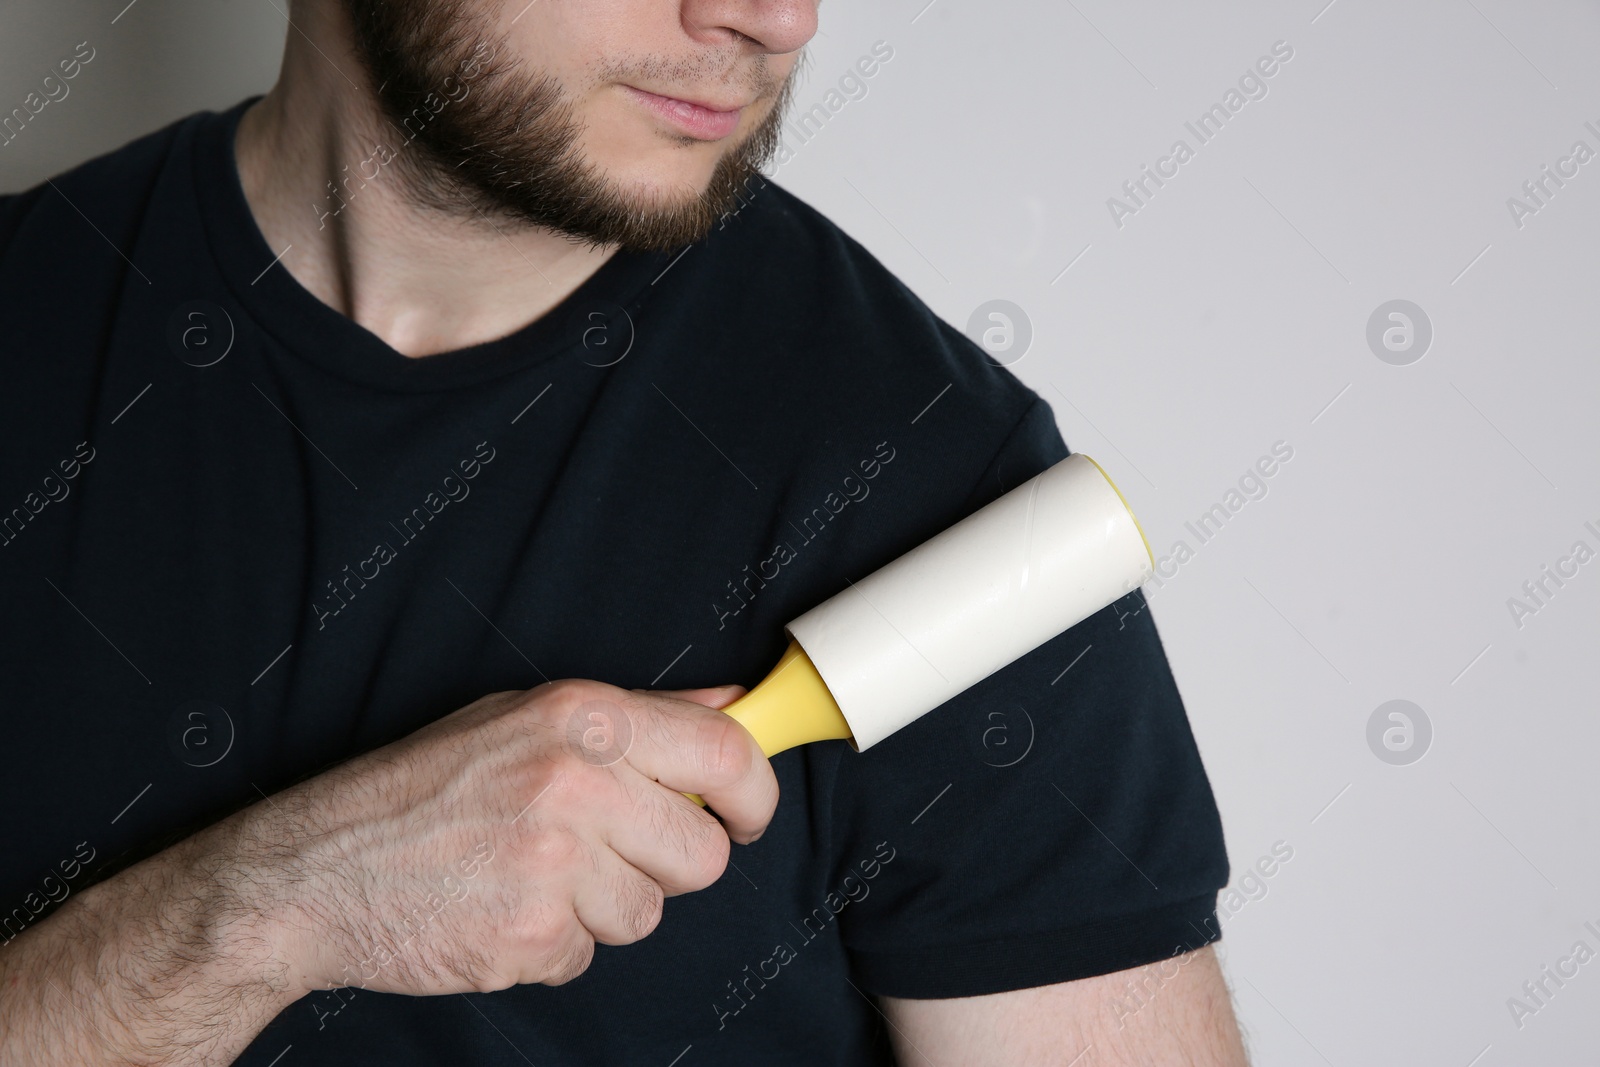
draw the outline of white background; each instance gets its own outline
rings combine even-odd
[[[1053,404],[1068,445],[1100,460],[1128,495],[1160,555],[1182,537],[1197,553],[1150,596],[1223,813],[1235,879],[1282,840],[1294,854],[1226,924],[1222,952],[1257,1063],[1269,1065],[1563,1065],[1595,1062],[1600,961],[1589,963],[1518,1029],[1506,1004],[1519,988],[1600,926],[1595,816],[1600,560],[1587,564],[1518,628],[1506,601],[1580,540],[1600,551],[1600,439],[1595,339],[1600,160],[1588,164],[1519,228],[1505,202],[1581,139],[1598,152],[1600,12],[1574,0],[1454,0],[1179,3],[831,0],[795,103],[807,110],[879,40],[895,55],[780,171],[778,179],[861,240],[946,319],[962,327],[983,301],[1006,298],[1026,310],[1034,339],[1012,370]],[[126,0],[50,2],[0,14],[0,111],[10,111],[82,39],[98,56],[0,157],[0,189],[17,189],[200,107],[220,108],[271,85],[285,28],[282,0],[140,0],[112,23]],[[1120,229],[1106,202],[1181,137],[1278,40],[1295,52],[1252,100]],[[1365,339],[1369,315],[1396,297],[1419,304],[1435,330],[1426,356],[1405,367],[1379,361]],[[1414,701],[1432,722],[1432,744],[1420,762],[1390,766],[1368,748],[1367,719],[1390,699]],[[1208,544],[1185,530],[1280,440],[1295,454]]]

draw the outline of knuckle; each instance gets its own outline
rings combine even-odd
[[[676,836],[676,844],[685,861],[684,868],[685,877],[681,887],[689,891],[697,891],[713,884],[724,874],[730,855],[730,841],[726,833],[715,820],[698,812],[684,814],[690,825],[682,828]]]
[[[614,772],[585,758],[579,750],[559,739],[553,748],[546,748],[542,754],[545,773],[545,793],[540,801],[541,808],[553,807],[564,812],[567,820],[579,824],[592,817],[592,813],[604,803],[616,787]]]
[[[726,869],[730,856],[731,841],[719,825],[714,832],[706,836],[706,846],[700,852],[699,859],[705,880],[703,888],[712,884],[721,878]]]
[[[540,750],[564,768],[575,769],[580,764],[596,767],[610,766],[624,758],[632,745],[635,723],[629,711],[631,694],[602,682],[574,678],[557,680],[528,691],[522,710],[528,723],[539,737]]]
[[[661,886],[652,879],[645,878],[625,887],[619,895],[618,904],[624,932],[631,942],[643,939],[654,931],[662,918],[664,902],[664,893]]]
[[[678,858],[669,887],[678,892],[697,891],[714,883],[724,871],[729,857],[730,843],[725,830],[712,816],[697,809],[689,810],[677,805],[663,804],[653,809],[651,817],[651,832]]]
[[[633,718],[626,709],[611,699],[592,697],[573,706],[566,719],[564,732],[566,752],[591,767],[605,767],[620,762],[632,747],[634,728]]]
[[[522,954],[544,963],[563,954],[569,938],[566,928],[547,914],[541,913],[520,926],[516,942]]]
[[[700,769],[710,787],[727,786],[738,782],[750,772],[754,755],[748,735],[742,726],[729,716],[719,713],[703,717],[698,727],[695,749],[700,765]]]
[[[514,979],[500,974],[491,969],[486,963],[476,962],[470,965],[459,968],[457,973],[472,990],[479,993],[490,993],[502,991],[515,984]]]
[[[564,720],[566,713],[586,698],[586,694],[593,683],[577,678],[563,678],[550,681],[528,690],[523,694],[525,707],[542,719],[558,722]]]
[[[592,937],[580,930],[567,937],[563,946],[552,958],[547,968],[542,984],[554,986],[565,984],[582,975],[591,964],[595,950],[595,943]]]
[[[580,697],[592,683],[585,679],[572,677],[568,677],[553,680],[540,687],[536,688],[533,692],[544,690],[554,696],[559,696],[563,698]]]
[[[535,877],[541,877],[551,872],[567,870],[577,863],[582,852],[582,847],[575,834],[564,828],[556,827],[542,830],[525,846],[523,854],[525,862],[531,869]]]

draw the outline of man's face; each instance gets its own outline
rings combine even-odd
[[[483,211],[540,225],[591,243],[666,249],[697,239],[737,201],[736,195],[776,149],[778,128],[799,51],[816,30],[816,0],[406,0],[341,0],[388,120],[413,142],[399,157],[424,203],[443,210]]]

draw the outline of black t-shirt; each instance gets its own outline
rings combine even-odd
[[[616,254],[559,307],[500,341],[407,359],[300,287],[253,223],[231,154],[240,107],[189,118],[0,204],[0,686],[4,686],[0,927],[7,941],[93,879],[332,763],[396,739],[486,694],[576,676],[635,688],[757,683],[787,645],[783,624],[1068,454],[1048,404],[932,312],[841,230],[772,183],[681,254]],[[659,929],[634,946],[599,947],[590,970],[569,984],[461,997],[315,993],[280,1014],[240,1060],[249,1064],[891,1063],[882,1020],[867,994],[928,998],[978,995],[1110,973],[1216,939],[1215,895],[1229,874],[1218,814],[1156,628],[1134,592],[864,753],[830,740],[776,756],[782,799],[770,828],[710,889],[668,900]]]

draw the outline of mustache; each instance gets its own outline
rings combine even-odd
[[[609,60],[596,70],[596,80],[603,82],[644,83],[690,90],[694,87],[722,86],[742,89],[761,101],[777,96],[791,80],[791,75],[775,76],[765,54],[749,57],[736,49],[678,58],[652,56],[621,60]]]

